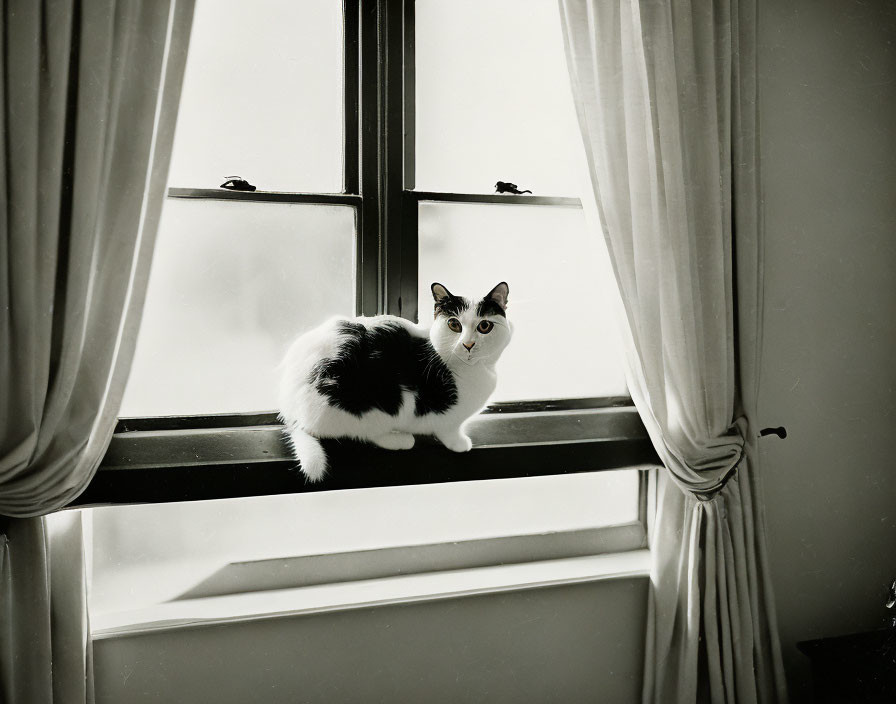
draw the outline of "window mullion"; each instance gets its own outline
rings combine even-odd
[[[415,320],[417,274],[416,205],[404,196],[407,179],[412,179],[413,150],[413,0],[398,3],[387,0],[360,3],[360,153],[361,157],[360,188],[363,199],[361,214],[358,262],[359,313],[366,315],[388,313]]]
[[[413,222],[403,214],[406,158],[412,158],[407,149],[407,131],[410,126],[407,111],[406,93],[409,68],[413,63],[413,56],[406,42],[409,26],[413,21],[413,1],[398,2],[380,1],[381,74],[382,116],[382,183],[383,203],[382,220],[384,267],[384,312],[412,319],[416,317],[416,228],[411,229]]]
[[[359,171],[359,143],[360,139],[359,128],[360,111],[359,98],[359,79],[360,75],[359,52],[360,26],[359,0],[343,0],[343,79],[344,97],[343,169],[344,167],[343,189],[346,194],[360,194]]]
[[[415,117],[416,107],[415,34],[415,0],[404,0],[403,29],[403,45],[404,49],[403,64],[403,129],[404,163],[403,186],[404,190],[413,190],[415,186],[416,160],[415,154],[416,148],[416,121]]]
[[[381,248],[381,167],[380,163],[381,147],[379,6],[376,2],[353,3],[358,7],[360,36],[358,62],[359,68],[360,130],[360,189],[363,202],[357,219],[358,245],[356,258],[357,282],[357,313],[364,315],[375,315],[382,312]]]
[[[419,321],[417,293],[418,289],[418,202],[413,196],[416,169],[415,140],[416,119],[415,62],[415,0],[404,0],[403,6],[402,65],[402,105],[401,116],[402,122],[403,172],[400,184],[401,230],[403,237],[401,245],[401,277],[399,294],[401,303],[398,314],[413,321]]]

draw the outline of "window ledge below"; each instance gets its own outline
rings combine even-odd
[[[516,564],[397,576],[386,578],[168,602],[139,610],[91,614],[91,635],[94,640],[249,621],[436,600],[583,583],[609,579],[645,578],[649,575],[650,557],[648,549],[635,551]]]

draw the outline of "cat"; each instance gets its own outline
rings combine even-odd
[[[495,365],[513,335],[506,313],[509,293],[507,282],[501,282],[477,303],[453,294],[441,283],[433,283],[434,319],[430,327],[389,315],[349,318],[337,316],[300,336],[292,345],[283,360],[280,393],[280,417],[301,470],[310,482],[320,481],[327,472],[327,459],[319,438],[349,438],[366,441],[391,450],[405,450],[414,447],[414,434],[432,434],[447,448],[458,453],[470,450],[473,444],[461,427],[466,420],[484,408],[496,385]]]

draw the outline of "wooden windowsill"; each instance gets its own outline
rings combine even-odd
[[[99,470],[86,490],[71,506],[189,501],[308,492],[538,476],[655,466],[660,463],[634,407],[609,407],[542,412],[484,413],[470,421],[467,429],[475,445],[469,453],[452,453],[430,437],[418,437],[414,450],[388,451],[364,443],[340,440],[324,440],[331,470],[322,482],[308,483],[286,446],[282,426],[275,423],[246,426],[234,422],[224,427],[191,427],[180,419],[168,420],[176,429],[117,431]]]

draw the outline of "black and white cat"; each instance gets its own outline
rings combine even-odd
[[[383,448],[396,450],[413,448],[415,434],[433,434],[450,450],[462,453],[471,449],[472,442],[462,429],[463,422],[484,408],[496,385],[495,364],[511,338],[512,328],[506,316],[509,287],[503,281],[477,302],[451,294],[446,287],[436,282],[430,287],[435,301],[433,324],[428,327],[394,316],[333,318],[299,337],[285,355],[280,393],[280,414],[302,470],[310,481],[320,481],[327,469],[327,459],[318,438],[350,438],[372,442]]]

